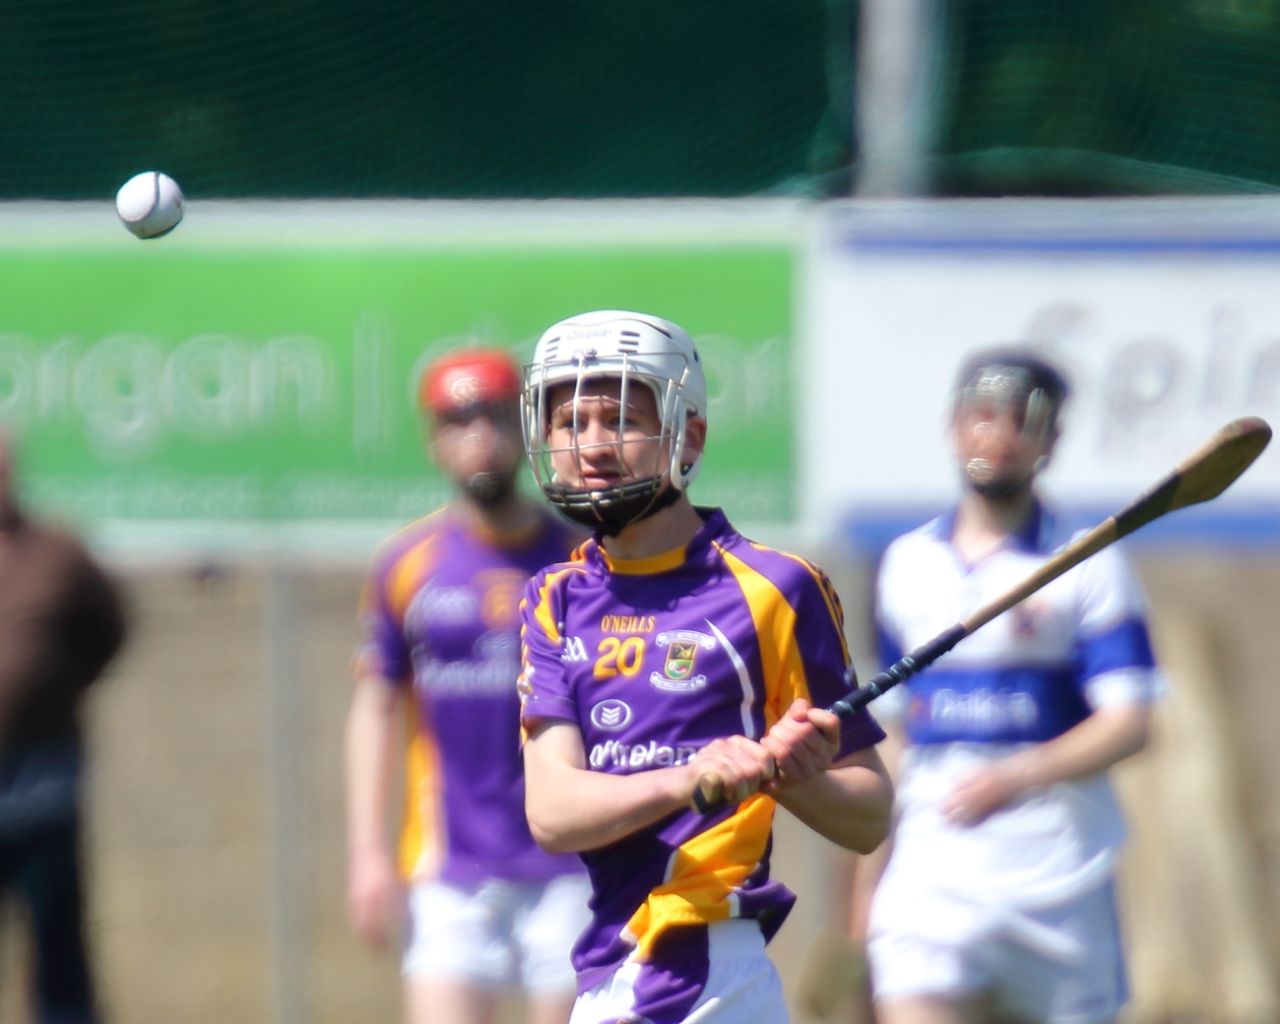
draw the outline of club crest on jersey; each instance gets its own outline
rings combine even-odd
[[[698,648],[695,642],[677,641],[669,645],[664,665],[664,673],[667,678],[678,681],[688,680],[692,675],[694,663]]]
[[[1013,630],[1018,636],[1031,637],[1037,634],[1041,625],[1046,619],[1050,609],[1045,601],[1027,600],[1016,606],[1009,612]]]
[[[652,671],[649,681],[656,688],[670,692],[693,692],[706,686],[707,676],[694,672],[699,650],[712,650],[717,642],[710,636],[693,630],[677,630],[660,633],[656,639],[657,647],[667,649],[662,672]]]

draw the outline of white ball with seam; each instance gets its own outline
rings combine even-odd
[[[142,239],[158,238],[171,232],[182,220],[184,211],[184,199],[181,189],[171,177],[159,171],[146,171],[133,176],[121,186],[116,195],[116,209],[121,221],[130,232]]]

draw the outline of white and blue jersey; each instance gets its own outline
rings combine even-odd
[[[912,745],[1045,742],[1077,725],[1102,703],[1150,697],[1154,666],[1140,591],[1122,555],[1114,547],[1100,552],[974,634],[910,682],[904,725]],[[943,516],[897,539],[886,551],[878,580],[877,626],[881,660],[887,665],[938,634],[1023,579],[1071,537],[1058,528],[1049,513],[1039,506],[1024,528],[998,550],[974,565],[965,564],[951,544],[955,513]]]
[[[921,827],[932,833],[942,827],[937,805],[946,798],[957,775],[975,762],[1001,759],[1025,745],[1045,742],[1073,728],[1099,706],[1152,700],[1159,687],[1146,625],[1143,596],[1123,554],[1114,546],[1099,552],[989,623],[875,705],[877,715],[899,715],[909,743],[899,787],[899,835]],[[883,661],[887,664],[942,632],[1026,577],[1072,537],[1043,506],[1038,506],[1022,530],[975,564],[966,564],[951,543],[956,514],[950,513],[896,539],[885,551],[877,581],[877,624]],[[1085,860],[1121,844],[1125,832],[1120,812],[1105,775],[1057,784],[1004,809],[976,829],[963,829],[965,843],[985,832],[1023,837],[1030,851],[1037,841],[1071,837],[1078,856]]]
[[[1116,853],[1125,836],[1122,814],[1105,772],[1032,791],[975,824],[952,824],[941,809],[960,778],[975,769],[1061,735],[1103,707],[1151,701],[1160,691],[1139,587],[1122,553],[1114,546],[1099,552],[964,639],[954,649],[871,706],[881,721],[899,718],[907,738],[897,790],[893,855],[873,901],[870,929],[873,972],[878,993],[953,995],[984,984],[1008,984],[1029,976],[1032,962],[1071,972],[1066,982],[1046,980],[1040,1014],[1049,1020],[1105,1019],[1124,998],[1110,888]],[[895,540],[885,551],[877,581],[877,626],[885,665],[927,642],[1028,576],[1072,537],[1039,505],[1023,530],[975,564],[966,564],[952,544],[955,514],[945,515]],[[1001,968],[977,961],[977,951],[1015,948],[1028,955],[1001,955]],[[1051,999],[1077,1008],[1043,1014]]]

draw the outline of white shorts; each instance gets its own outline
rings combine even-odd
[[[681,1024],[786,1024],[788,1017],[779,976],[765,952],[765,943],[757,922],[748,920],[731,920],[709,925],[708,970],[702,991],[687,1014],[681,1018]],[[654,1019],[637,1008],[638,990],[643,989],[644,964],[627,962],[605,981],[578,997],[569,1024],[654,1024]],[[670,1024],[670,1017],[664,1016],[659,1024]]]
[[[491,879],[467,888],[433,881],[415,884],[409,892],[409,932],[401,966],[403,976],[414,979],[454,978],[493,988],[517,984],[527,991],[541,994],[572,993],[576,986],[570,959],[571,947],[589,922],[590,885],[585,875],[576,874],[557,877],[549,883],[522,883]]]
[[[909,876],[893,880],[888,873],[872,904],[868,949],[876,1000],[923,996],[954,998],[988,992],[1002,1009],[1052,1024],[1094,1024],[1115,1019],[1128,997],[1113,885],[1107,882],[1060,905],[1022,909],[982,902],[981,885],[974,892],[951,895],[911,889]]]

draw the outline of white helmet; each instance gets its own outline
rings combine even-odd
[[[563,319],[545,331],[536,345],[533,361],[527,368],[521,403],[525,442],[536,481],[552,503],[578,521],[612,533],[664,506],[686,489],[699,471],[700,456],[688,465],[682,462],[688,419],[694,417],[706,419],[707,389],[700,358],[688,332],[674,323],[650,314],[605,309]],[[624,406],[626,391],[637,380],[653,391],[660,420],[660,440],[670,455],[670,463],[650,476],[602,490],[570,489],[557,482],[546,435],[549,420],[548,393],[553,386],[569,382],[578,393],[584,381],[603,377],[620,379]],[[669,476],[672,487],[664,487],[663,476]]]

